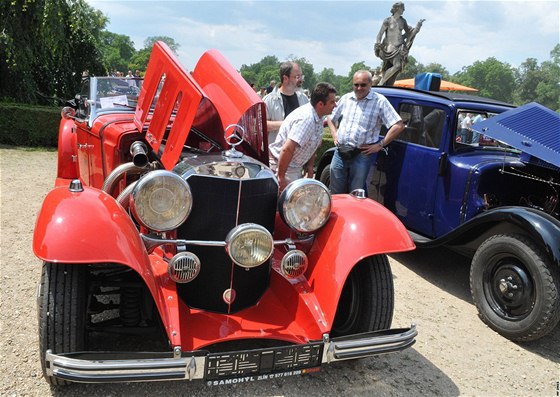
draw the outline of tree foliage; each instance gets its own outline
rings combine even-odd
[[[103,64],[106,70],[110,72],[119,71],[125,74],[129,68],[132,58],[135,54],[136,51],[134,45],[129,36],[112,33],[104,30],[101,34],[101,51],[103,58]]]
[[[0,98],[27,103],[41,102],[41,98],[56,96],[68,96],[79,89],[81,71],[88,69],[92,71],[103,71],[100,50],[100,31],[105,28],[107,20],[100,12],[93,9],[83,0],[22,0],[0,2],[0,13],[2,21],[0,43],[3,57],[0,69]]]
[[[481,96],[488,97],[506,102],[512,102],[515,85],[514,69],[509,64],[501,62],[493,57],[491,57],[484,61],[477,61],[472,65],[465,67],[453,76],[453,81],[463,85],[473,87],[478,89]]]
[[[145,72],[153,45],[157,41],[163,41],[176,53],[180,45],[173,39],[166,36],[153,36],[145,38],[142,49],[136,50],[129,36],[109,32],[105,28],[109,20],[100,11],[93,8],[84,0],[2,0],[0,4],[0,100],[34,104],[47,102],[54,105],[53,97],[70,98],[78,91],[82,72],[87,70],[91,75],[103,75],[116,71],[139,70]],[[560,44],[551,51],[551,59],[540,64],[533,58],[529,58],[517,68],[493,58],[477,61],[451,76],[444,66],[435,62],[423,65],[410,55],[403,71],[399,74],[398,79],[412,78],[419,73],[432,72],[441,74],[444,79],[480,89],[479,95],[517,104],[535,101],[560,112]],[[288,59],[298,62],[305,76],[303,87],[310,90],[317,82],[324,81],[334,84],[340,96],[352,90],[352,77],[355,71],[365,69],[375,73],[375,69],[362,61],[353,64],[346,75],[336,75],[333,68],[325,68],[316,74],[312,64],[304,57],[290,55]],[[281,62],[276,56],[268,55],[255,64],[241,66],[240,73],[250,83],[254,83],[256,87],[267,86],[271,80],[279,81],[279,67]]]
[[[161,41],[165,42],[172,51],[176,54],[178,49],[180,46],[174,39],[167,36],[151,36],[147,38],[146,38],[144,42],[144,49],[147,49],[151,51],[151,50],[153,46],[157,41]]]
[[[545,61],[539,66],[535,58],[529,58],[519,66],[515,73],[516,79],[516,86],[514,94],[514,103],[520,105],[532,101],[538,102],[554,110],[560,112],[560,44],[557,44],[554,49],[550,52],[551,57],[550,61]]]

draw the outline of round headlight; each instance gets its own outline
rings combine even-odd
[[[178,175],[172,172],[164,170],[157,170],[147,174],[138,181],[131,195],[130,206],[132,212],[135,218],[140,224],[149,229],[157,231],[166,231],[175,229],[187,219],[192,207],[192,194],[188,183]]]
[[[256,224],[248,223],[237,226],[229,232],[226,238],[226,250],[231,259],[238,265],[245,268],[252,268],[260,265],[269,259],[273,252],[274,245],[272,236],[268,230],[262,226]]]
[[[318,181],[313,179],[303,178],[290,183],[282,193],[279,200],[279,212],[284,222],[291,228],[299,232],[312,232],[321,228],[328,221],[331,210],[331,195],[325,185]]]

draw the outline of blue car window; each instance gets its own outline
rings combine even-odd
[[[439,147],[441,141],[445,117],[445,111],[433,107],[413,104],[403,103],[399,109],[399,113],[405,123],[406,127],[398,139],[402,141],[433,148]]]

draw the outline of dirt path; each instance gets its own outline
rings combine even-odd
[[[531,344],[519,345],[502,338],[479,321],[468,288],[468,261],[446,250],[427,250],[397,255],[391,258],[396,294],[396,305],[393,326],[406,326],[413,322],[417,324],[419,332],[416,345],[404,352],[368,359],[332,364],[319,373],[305,377],[295,377],[224,387],[208,387],[201,383],[184,382],[98,385],[75,385],[61,389],[51,389],[43,379],[39,362],[35,295],[40,273],[40,261],[33,256],[31,243],[35,219],[45,196],[53,185],[56,171],[56,152],[36,152],[0,147],[1,210],[0,319],[0,346],[1,396],[170,396],[190,394],[200,396],[491,396],[533,396],[558,397],[560,376],[560,327],[547,337]]]

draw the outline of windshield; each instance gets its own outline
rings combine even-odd
[[[135,108],[136,106],[141,86],[143,80],[138,78],[110,77],[102,77],[94,79],[96,83],[92,87],[92,99],[96,100],[98,112],[116,109],[122,110],[122,107],[128,107]]]
[[[456,150],[468,147],[495,147],[504,148],[510,150],[515,150],[515,149],[501,142],[486,136],[475,131],[474,126],[475,124],[495,116],[499,113],[474,111],[468,110],[462,110],[458,112],[457,126],[456,124],[454,147]]]
[[[143,82],[143,78],[111,77],[93,77],[84,81],[80,95],[78,114],[87,119],[90,127],[98,116],[107,113],[135,112],[141,87]]]

